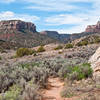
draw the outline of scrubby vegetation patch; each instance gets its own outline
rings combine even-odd
[[[37,51],[38,52],[44,52],[45,50],[44,46],[40,46]]]
[[[65,49],[73,48],[74,47],[72,43],[68,43],[65,45]]]
[[[33,53],[37,53],[35,52],[37,51],[26,48],[19,48],[16,52],[16,56],[19,57],[21,57],[27,55],[32,55]]]
[[[58,45],[58,46],[54,48],[54,50],[58,50],[63,49],[63,46],[62,45]]]

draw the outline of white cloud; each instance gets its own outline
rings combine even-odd
[[[11,3],[15,1],[16,0],[0,0],[0,3]]]
[[[25,14],[19,14],[9,11],[5,11],[7,12],[1,12],[0,15],[0,20],[21,20],[25,21],[34,22],[40,19],[39,17],[31,15]]]
[[[31,4],[29,5],[31,6],[25,7],[28,9],[35,9],[45,11],[69,11],[74,9],[78,9],[78,7],[74,5],[69,4],[72,3],[70,1],[72,0],[58,0],[60,1],[56,0],[23,0],[25,1]],[[83,1],[85,2],[87,0]]]
[[[61,28],[63,29],[58,29],[58,31],[60,34],[65,33],[71,34],[74,33],[80,33],[84,31],[86,27],[86,25],[82,25],[78,26],[75,26],[68,29],[65,29]],[[57,30],[57,29],[56,28],[56,30]]]
[[[44,5],[40,6],[29,6],[25,8],[28,9],[37,9],[41,11],[69,11],[73,9],[77,9],[77,7],[76,6],[68,5],[62,5],[64,4],[60,5],[61,6],[63,6],[59,9],[58,10],[59,6],[59,5],[57,5],[53,6],[55,5],[47,6],[42,6]]]
[[[52,31],[57,31],[61,34],[66,34],[79,33],[83,32],[86,27],[86,25],[81,25],[79,26],[75,26],[70,28],[66,28],[65,30],[65,28],[55,29],[48,29]]]
[[[74,15],[74,16],[71,14],[59,14],[61,15],[57,15],[46,18],[45,20],[48,25],[57,25],[70,24],[79,24],[86,20],[87,19],[82,16],[81,17],[77,15]]]
[[[56,15],[53,13],[54,14],[53,16],[51,12],[50,14],[52,15],[39,22],[38,23],[42,25],[42,23],[46,23],[44,24],[49,26],[46,27],[49,27],[50,25],[54,26],[58,26],[62,27],[59,29],[54,29],[57,30],[62,33],[64,32],[65,33],[76,33],[84,31],[87,25],[89,25],[96,24],[96,23],[100,17],[100,0],[19,0],[19,1],[18,0],[16,1],[18,2],[22,2],[20,3],[25,2],[27,5],[26,9],[34,9],[42,11],[48,11],[55,12],[60,11],[60,14]],[[30,21],[33,22],[39,20],[39,17],[31,15],[25,14],[17,14],[9,11],[7,12],[1,12],[0,15],[0,20],[14,19],[18,19],[26,21]],[[91,8],[85,8],[85,5],[82,9],[82,6],[75,4],[78,2],[83,3],[85,2],[92,3]],[[15,1],[17,0],[4,0],[0,0],[0,2],[5,3],[10,3]],[[75,13],[70,14],[69,15],[66,11],[71,11]],[[68,28],[67,25],[70,25],[70,27],[73,23],[75,26]],[[63,25],[66,25],[66,29],[64,28],[63,27],[62,29]],[[81,10],[86,13],[80,13]],[[65,12],[66,13],[62,13],[62,11],[65,11]],[[43,17],[45,16],[44,14]]]
[[[91,3],[98,4],[98,1],[100,4],[100,1],[98,0],[21,0],[24,1],[30,4],[28,7],[25,8],[30,9],[35,9],[45,11],[68,11],[80,9],[80,7],[79,6],[75,4],[75,5],[71,3],[79,3],[77,2],[84,3],[88,2]]]
[[[79,13],[81,14],[65,14],[52,16],[45,19],[45,21],[46,25],[51,26],[61,26],[62,24],[62,27],[66,25],[66,30],[65,28],[57,29],[55,30],[57,30],[61,33],[79,33],[84,31],[87,26],[87,25],[91,25],[96,24],[96,23],[99,19],[100,14],[99,13],[97,14],[98,13],[92,14],[94,13],[83,14]],[[68,29],[67,26],[70,25],[70,26]]]
[[[76,33],[84,31],[87,26],[88,25],[97,24],[95,23],[99,20],[100,16],[99,11],[100,13],[100,0],[23,0],[29,3],[30,5],[30,6],[26,8],[31,9],[35,9],[45,11],[50,11],[54,12],[61,11],[72,11],[75,13],[69,14],[66,12],[66,14],[61,12],[61,14],[56,15],[52,15],[46,18],[45,19],[44,21],[45,25],[48,25],[48,27],[51,26],[55,26],[53,27],[57,26],[61,27],[61,28],[61,29],[54,29],[57,30],[62,33]],[[85,3],[92,3],[91,8],[86,8],[85,6],[83,7],[79,5],[73,3],[78,3],[76,2]],[[74,26],[69,28],[69,27],[67,28],[68,25],[76,25]],[[66,25],[66,29],[64,28],[62,28],[64,26],[62,25]],[[80,13],[80,11],[86,12],[84,13]]]

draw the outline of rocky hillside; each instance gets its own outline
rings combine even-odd
[[[6,41],[8,42],[1,40],[0,41],[0,51],[2,52],[3,49],[15,49],[16,47],[20,47],[22,45],[14,43],[12,42],[10,42]]]
[[[90,34],[92,35],[84,36],[82,37],[71,42],[75,45],[80,46],[91,44],[100,43],[100,34]]]
[[[18,44],[19,44],[23,47],[31,47],[43,44],[46,44],[51,43],[57,41],[47,36],[41,34],[36,31],[36,27],[33,23],[21,21],[22,20],[9,20],[7,21],[1,21],[0,24],[0,40],[2,40],[8,42],[12,42]]]

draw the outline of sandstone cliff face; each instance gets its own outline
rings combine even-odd
[[[96,33],[100,32],[100,21],[98,21],[96,25],[91,25],[87,26],[87,27],[85,31],[86,32],[91,32]]]
[[[36,31],[36,27],[33,23],[29,22],[25,22],[20,20],[8,20],[6,21],[0,21],[0,40],[1,40],[5,41],[9,43],[10,42],[16,44],[18,44],[18,46],[20,45],[22,47],[30,47],[37,46],[41,44],[46,44],[51,43],[57,41],[47,36],[40,34]]]
[[[20,38],[22,34],[23,36],[26,29],[28,32],[27,32],[30,36],[29,32],[35,33],[36,31],[36,27],[33,23],[29,22],[25,22],[20,20],[8,20],[6,21],[0,21],[0,40],[9,41],[15,40],[16,36],[19,40],[19,36]]]
[[[99,47],[94,55],[90,58],[89,62],[91,63],[91,66],[93,70],[93,75],[96,82],[100,84],[100,47]]]
[[[24,29],[31,30],[29,31],[36,32],[36,27],[33,23],[21,21],[19,20],[10,20],[8,21],[1,21],[0,24],[0,30],[16,30],[20,31]]]

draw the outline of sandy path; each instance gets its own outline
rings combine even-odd
[[[62,82],[58,79],[60,78],[49,78],[48,83],[48,89],[46,90],[44,90],[43,97],[44,95],[44,100],[65,100],[60,96],[60,92],[61,92],[64,85],[64,82]]]
[[[64,82],[63,82],[58,78],[49,78],[48,81],[48,89],[43,90],[43,98],[44,96],[43,100],[78,100],[77,97],[69,98],[62,98],[60,94],[64,86]]]

